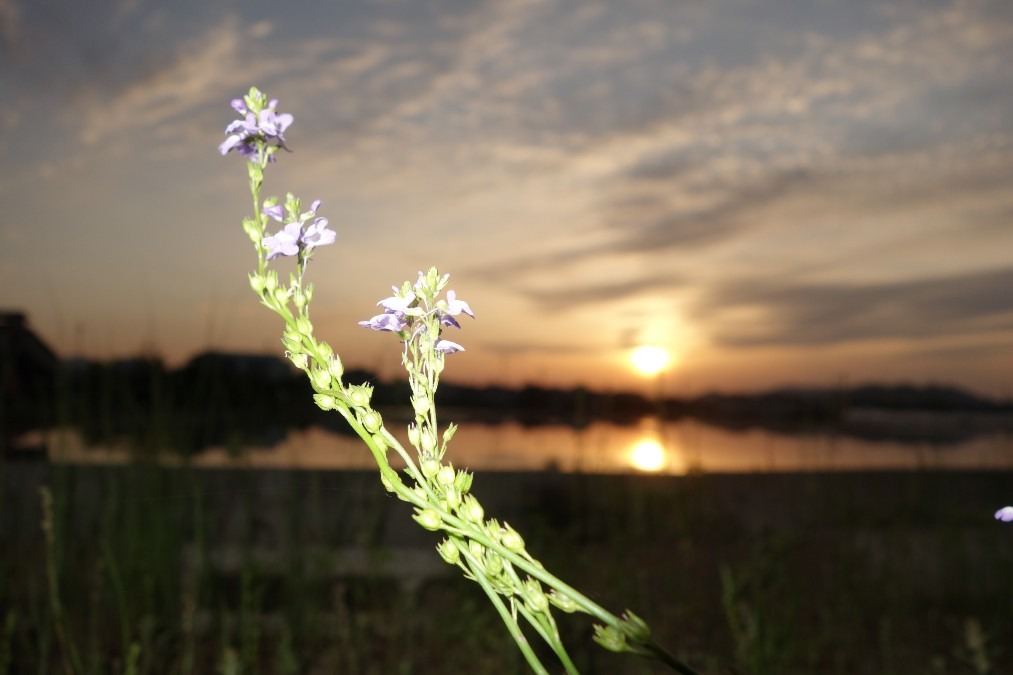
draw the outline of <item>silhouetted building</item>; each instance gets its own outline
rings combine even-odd
[[[55,394],[59,360],[53,351],[28,327],[25,315],[20,312],[0,312],[0,446],[5,447],[13,436],[28,430],[50,426],[54,416]]]

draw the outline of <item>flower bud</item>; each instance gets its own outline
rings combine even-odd
[[[544,613],[548,608],[548,600],[538,581],[532,578],[528,578],[525,582],[524,586],[525,604],[533,611],[537,613]]]
[[[420,441],[420,437],[419,428],[417,424],[410,424],[407,431],[408,433],[408,438],[409,442],[412,446],[417,447]],[[427,473],[427,477],[430,477]],[[435,474],[435,469],[433,473]]]
[[[496,518],[489,518],[484,525],[483,530],[492,540],[498,544],[500,543],[500,538],[503,530]]]
[[[295,366],[297,368],[305,371],[308,367],[308,358],[305,353],[289,351],[287,355],[290,360]]]
[[[281,288],[276,288],[273,292],[275,302],[279,307],[283,307],[287,304],[288,300],[288,290]]]
[[[485,556],[485,569],[490,577],[496,577],[502,574],[504,567],[503,561],[500,555],[491,550],[487,550]]]
[[[453,485],[455,480],[455,472],[452,465],[445,465],[440,468],[436,478],[437,482],[444,486]]]
[[[464,470],[462,470],[457,472],[454,482],[454,484],[462,494],[466,494],[471,488],[474,475]]]
[[[304,315],[299,315],[295,320],[297,331],[303,335],[308,336],[312,334],[313,328],[311,321]]]
[[[439,460],[430,455],[426,455],[421,460],[421,471],[426,478],[431,480],[439,471],[441,467]]]
[[[316,355],[322,360],[328,360],[331,355],[333,354],[333,350],[328,343],[324,342],[319,342],[316,346]]]
[[[603,647],[614,652],[622,652],[627,651],[627,646],[625,637],[620,630],[612,626],[604,626],[595,624],[593,640]]]
[[[450,485],[444,487],[444,497],[448,508],[455,511],[461,504],[461,493],[454,485]]]
[[[547,596],[550,602],[561,610],[567,613],[574,613],[578,608],[577,603],[568,595],[562,594],[555,590],[553,590]]]
[[[411,396],[411,403],[416,414],[421,416],[426,414],[431,408],[431,404],[429,400],[423,396]]]
[[[460,561],[460,551],[457,547],[456,544],[449,539],[445,539],[436,547],[441,556],[448,564],[455,565]]]
[[[469,544],[469,549],[473,557],[479,560],[483,558],[485,548],[478,542],[470,539]]]
[[[442,521],[438,512],[433,509],[426,509],[422,510],[416,509],[416,513],[413,517],[422,527],[428,530],[433,531],[440,529]]]
[[[648,642],[651,636],[650,629],[646,622],[630,610],[627,610],[622,616],[621,630],[633,643],[644,644]]]
[[[343,375],[343,366],[339,358],[336,354],[332,354],[328,364],[328,369],[330,372],[333,379],[340,382]]]
[[[436,443],[433,432],[430,428],[426,427],[420,430],[420,443],[422,451],[429,454],[433,454],[436,449]]]
[[[264,282],[264,287],[267,292],[273,293],[276,289],[278,284],[278,280],[277,275],[274,271],[269,271],[266,275]]]
[[[264,277],[255,273],[251,273],[249,276],[249,280],[252,290],[258,294],[262,294],[266,284]]]
[[[519,552],[523,550],[525,546],[524,541],[520,534],[507,524],[504,524],[504,528],[500,540],[504,547],[513,552]]]
[[[313,370],[311,375],[314,386],[319,389],[329,389],[331,384],[331,375],[327,369],[317,368]]]
[[[458,515],[465,520],[473,524],[480,524],[484,517],[484,509],[475,497],[469,494],[465,496],[462,504],[457,511]]]
[[[372,434],[376,433],[382,426],[382,418],[375,410],[366,410],[360,414],[360,421],[365,429]]]
[[[327,411],[336,408],[334,396],[323,394],[314,394],[313,398],[320,409]]]
[[[306,305],[307,304],[307,300],[305,295],[301,289],[297,289],[293,295],[293,300],[295,305],[297,309],[301,312]]]
[[[363,407],[368,406],[371,398],[372,388],[367,385],[349,385],[346,390],[349,398],[355,406]]]

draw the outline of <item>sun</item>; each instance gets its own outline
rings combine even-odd
[[[631,353],[630,357],[633,367],[641,374],[647,376],[652,376],[656,375],[662,371],[669,365],[671,358],[669,352],[663,348],[651,345],[644,345],[634,349]]]

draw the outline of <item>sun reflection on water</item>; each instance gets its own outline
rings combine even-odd
[[[652,437],[647,437],[639,440],[633,445],[629,455],[630,462],[634,468],[646,472],[657,472],[662,470],[667,463],[667,454],[663,445],[656,439]]]

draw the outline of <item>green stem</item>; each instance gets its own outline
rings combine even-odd
[[[515,605],[518,610],[552,649],[556,654],[564,668],[569,675],[580,675],[569,657],[554,625],[547,625],[545,618],[548,614],[541,614],[541,620],[521,602]]]
[[[458,537],[454,537],[453,541],[465,559],[473,577],[481,586],[500,615],[515,642],[534,672],[538,675],[549,675],[548,671],[534,653],[529,642],[523,633],[516,621],[486,577],[477,561],[472,555],[466,543]]]

